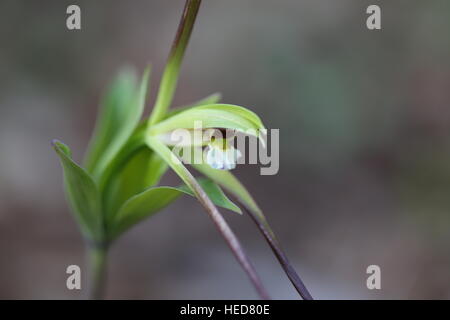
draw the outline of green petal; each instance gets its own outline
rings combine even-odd
[[[265,130],[264,126],[259,118],[256,114],[249,110],[239,106],[222,104],[214,104],[208,105],[194,107],[181,112],[149,128],[149,135],[156,135],[166,133],[179,128],[194,129],[196,121],[201,121],[202,128],[222,128],[231,129],[255,135],[261,138],[260,134],[261,134],[260,130]],[[253,133],[248,131],[248,130],[253,131]]]
[[[235,114],[241,116],[241,117],[253,122],[255,126],[259,129],[263,129],[265,128],[261,120],[257,114],[250,110],[241,106],[225,104],[211,104],[209,105],[202,105],[197,108],[199,110],[220,110],[234,113]]]

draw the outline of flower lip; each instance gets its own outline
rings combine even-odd
[[[241,152],[235,148],[227,139],[213,139],[212,143],[209,143],[206,149],[206,163],[214,169],[223,170],[231,170],[235,168],[237,161],[241,156]]]

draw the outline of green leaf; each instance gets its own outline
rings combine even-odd
[[[93,241],[102,241],[103,234],[102,217],[102,212],[100,196],[96,185],[91,176],[82,168],[75,163],[71,158],[71,153],[69,148],[61,142],[55,140],[51,143],[60,159],[64,172],[65,188],[68,199],[77,221],[82,229],[83,234]]]
[[[137,127],[132,135],[116,156],[112,160],[104,170],[99,180],[99,189],[102,195],[102,199],[104,208],[106,223],[108,224],[123,203],[131,197],[158,183],[160,179],[167,169],[167,164],[163,161],[150,149],[146,146],[144,136],[145,130],[147,123],[143,122]]]
[[[168,111],[165,116],[164,119],[174,116],[174,115],[192,108],[205,105],[216,104],[220,101],[221,97],[221,93],[214,93],[200,100],[188,105],[179,107],[173,109]]]
[[[152,187],[126,201],[120,209],[118,213],[115,217],[112,224],[110,237],[114,238],[134,225],[158,212],[177,199],[180,195],[185,194],[195,197],[194,193],[186,186],[184,185],[178,188],[172,187]],[[201,179],[198,182],[206,193],[215,204],[219,206],[241,214],[241,209],[228,199],[221,189],[215,183],[208,179]]]
[[[139,88],[135,89],[130,80],[131,76],[125,73],[120,75],[116,83],[113,87],[104,106],[104,110],[100,116],[97,133],[95,135],[92,150],[88,155],[86,164],[88,169],[92,173],[94,177],[99,178],[105,169],[119,152],[131,136],[138,124],[144,109],[146,96],[147,92],[150,69],[148,67],[144,73]]]
[[[112,178],[117,172],[121,171],[123,167],[138,150],[145,146],[145,133],[146,123],[144,122],[139,125],[128,140],[122,147],[121,149],[116,155],[108,164],[103,171],[99,179],[99,190],[103,193],[106,187],[110,182]]]
[[[195,127],[196,121],[201,121],[202,129],[211,128],[221,128],[232,129],[254,135],[261,138],[261,131],[266,129],[259,118],[256,114],[249,110],[239,106],[222,104],[211,104],[202,106],[194,107],[176,114],[169,118],[156,124],[156,125],[149,127],[149,135],[157,135],[166,133],[179,128],[190,129],[194,129]]]
[[[142,192],[146,189],[157,184],[162,176],[167,170],[167,164],[156,154],[148,147],[144,146],[134,152],[134,153],[120,170],[116,170],[106,187],[104,193],[104,203],[105,203],[107,219],[110,220],[119,209],[124,202],[130,198]]]
[[[158,212],[178,198],[181,194],[178,189],[170,187],[153,187],[133,197],[126,201],[115,216],[112,224],[109,229],[109,238],[112,240],[131,227],[144,219]]]

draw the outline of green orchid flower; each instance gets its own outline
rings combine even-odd
[[[54,140],[52,144],[62,164],[67,198],[91,253],[91,298],[100,298],[103,293],[107,252],[112,243],[133,226],[157,213],[184,195],[196,197],[209,215],[262,298],[270,298],[236,237],[217,208],[220,207],[241,214],[243,209],[255,221],[297,290],[305,300],[311,297],[280,247],[262,212],[248,191],[229,170],[233,169],[240,154],[234,147],[230,138],[214,138],[214,132],[242,132],[256,136],[264,144],[263,132],[265,128],[260,119],[254,112],[239,106],[219,103],[220,95],[214,94],[188,106],[169,110],[176,87],[180,67],[201,1],[197,0],[187,0],[181,22],[162,78],[155,105],[149,118],[142,120],[149,84],[150,68],[146,69],[139,81],[134,70],[130,68],[123,69],[112,84],[102,103],[96,127],[82,166],[72,159],[71,150],[61,142]],[[199,179],[194,177],[185,164],[175,152],[171,137],[174,131],[184,129],[192,138],[184,147],[205,151],[205,161],[192,163],[192,167],[205,177]],[[159,181],[170,167],[182,180],[181,186],[159,186]],[[235,203],[226,196],[222,188],[235,199]],[[200,130],[196,125],[199,121],[203,125]]]

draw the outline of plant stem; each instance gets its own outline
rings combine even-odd
[[[253,266],[249,260],[239,241],[223,217],[194,177],[178,159],[178,161],[170,149],[156,138],[148,137],[147,140],[148,145],[164,159],[183,181],[193,192],[210,217],[230,248],[232,252],[250,279],[260,297],[263,299],[270,299],[270,298]]]
[[[311,295],[294,269],[288,259],[277,239],[262,211],[243,185],[239,181],[234,175],[227,171],[215,170],[204,164],[193,164],[194,168],[204,175],[208,177],[223,187],[229,194],[251,218],[265,238],[275,255],[288,277],[302,298],[306,300],[312,299]]]
[[[181,64],[185,51],[189,41],[199,8],[202,0],[186,0],[186,2],[182,16],[166,65],[161,81],[160,86],[153,111],[149,119],[149,125],[152,125],[161,120],[164,116],[173,99],[173,97],[177,84],[178,77]]]
[[[246,206],[241,202],[239,202],[244,209],[245,212],[249,215],[265,238],[291,282],[297,291],[304,300],[313,300],[313,298],[297,273],[290,262],[287,256],[282,249],[275,235],[266,221],[259,218]]]
[[[89,284],[89,299],[96,300],[103,299],[105,291],[106,273],[107,260],[108,248],[105,246],[89,246],[88,251],[88,255],[90,272],[89,277],[90,277]]]

